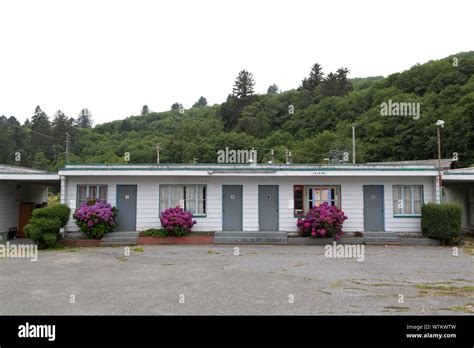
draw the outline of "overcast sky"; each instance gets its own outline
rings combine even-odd
[[[0,0],[0,114],[16,116],[22,122],[32,115],[37,104],[51,116],[59,109],[74,118],[84,106],[92,111],[94,123],[101,123],[138,114],[145,103],[154,111],[168,111],[172,103],[179,101],[188,109],[203,94],[211,104],[224,102],[238,72],[245,68],[254,74],[257,93],[265,93],[269,85],[275,83],[283,90],[294,89],[309,72],[313,63],[319,62],[327,73],[343,66],[350,69],[350,77],[383,76],[410,68],[414,64],[474,49],[473,25],[474,1],[380,1],[350,0],[346,1],[262,0],[149,0],[93,0],[70,1],[66,0]]]

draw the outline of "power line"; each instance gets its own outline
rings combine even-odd
[[[34,131],[30,129],[31,133],[32,133],[48,138],[52,139],[56,141],[58,141],[58,139],[54,137]],[[16,127],[23,130],[25,129],[21,126],[20,126],[13,124],[9,123],[6,119],[0,119],[0,120],[4,121],[7,125]]]

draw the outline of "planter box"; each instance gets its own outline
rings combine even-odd
[[[61,243],[69,247],[97,247],[101,246],[102,240],[86,239],[65,239],[67,240],[62,240]]]
[[[198,235],[196,236],[172,237],[146,237],[138,236],[138,245],[148,245],[171,244],[191,244],[189,245],[196,244],[194,245],[201,244],[214,244],[214,237],[211,235]]]

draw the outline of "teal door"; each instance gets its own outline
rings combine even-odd
[[[117,231],[136,231],[137,205],[137,185],[117,185],[117,204],[118,214],[117,221],[119,226]]]
[[[240,185],[223,185],[223,231],[242,231],[243,204],[243,187]]]
[[[279,228],[278,223],[278,214],[279,210],[278,205],[279,202],[278,197],[279,190],[277,185],[259,185],[259,231],[278,231]]]
[[[383,185],[363,185],[364,219],[364,231],[384,231],[384,206]]]

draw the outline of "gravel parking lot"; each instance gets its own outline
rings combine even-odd
[[[474,314],[474,257],[459,249],[459,256],[453,256],[452,247],[400,247],[366,246],[364,260],[360,262],[353,258],[329,258],[324,255],[324,246],[285,246],[247,245],[239,246],[240,256],[234,255],[236,245],[189,246],[157,246],[131,247],[129,256],[125,256],[123,247],[65,249],[40,252],[37,263],[26,259],[0,259],[0,314],[40,315],[69,314],[195,314],[318,314],[322,315],[343,314]]]

